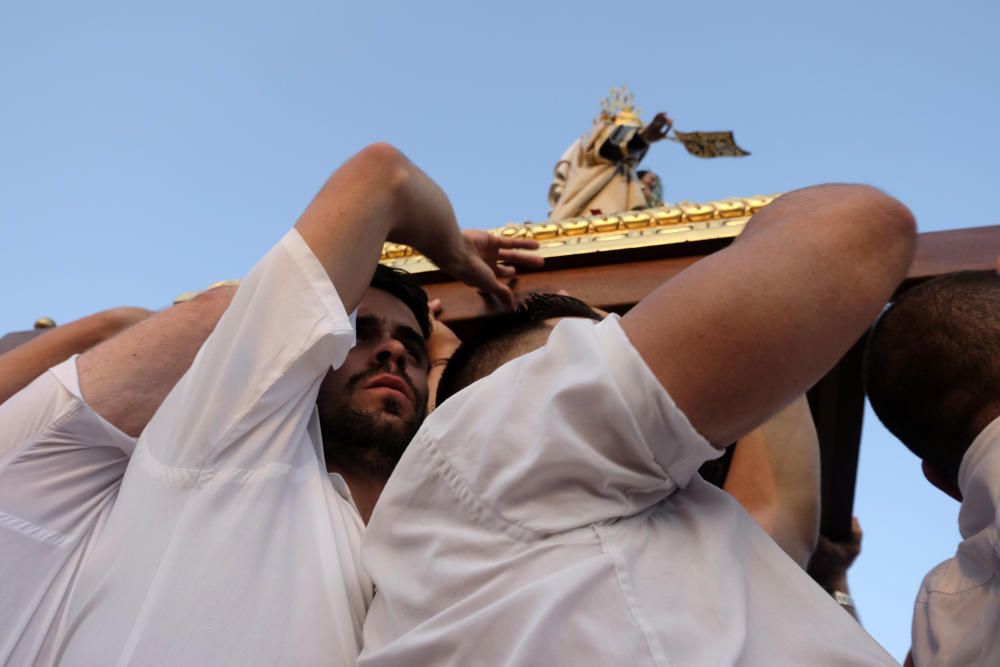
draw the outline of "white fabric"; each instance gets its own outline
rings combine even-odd
[[[638,154],[627,155],[617,162],[610,161],[600,154],[601,147],[609,140],[616,131],[626,129],[612,123],[603,123],[594,127],[571,145],[560,159],[554,170],[554,180],[549,189],[549,220],[563,220],[577,216],[587,216],[594,210],[607,214],[647,207],[647,202],[637,175],[635,167],[645,153],[645,149]],[[621,145],[623,152],[627,150],[625,145]]]
[[[354,343],[354,332],[342,304],[321,265],[294,229],[251,271],[194,362],[142,434],[103,533],[71,597],[62,636],[61,665],[351,665],[360,649],[361,625],[372,594],[371,582],[360,570],[357,559],[363,523],[343,484],[332,484],[324,465],[315,404],[318,387],[328,368],[341,364]]]
[[[979,434],[963,458],[958,480],[963,499],[959,516],[960,533],[963,538],[954,557],[938,565],[925,577],[916,600],[912,630],[912,653],[916,667],[963,666],[1000,666],[1000,519],[996,513],[1000,502],[1000,417]]]
[[[94,541],[110,511],[135,441],[96,414],[80,395],[75,356],[38,377],[34,382],[0,406],[0,665],[41,665],[53,663],[55,630],[65,613],[67,597],[77,578],[80,565],[93,548]]]
[[[694,429],[668,396],[612,317],[597,325],[584,320],[565,320],[557,326],[545,347],[513,361],[445,402],[426,420],[383,491],[365,535],[362,558],[378,589],[366,621],[361,666],[446,665],[724,666],[729,665],[884,665],[897,664],[751,520],[732,497],[703,481],[695,472],[702,462],[719,454]]]

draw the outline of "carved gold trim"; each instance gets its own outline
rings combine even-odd
[[[540,243],[539,254],[547,258],[680,243],[693,241],[736,237],[752,215],[779,195],[758,195],[750,197],[728,199],[704,203],[681,202],[677,204],[616,214],[576,218],[555,222],[513,223],[489,231],[503,237],[537,239]],[[381,263],[416,273],[438,270],[434,264],[408,246],[387,242],[382,248]]]

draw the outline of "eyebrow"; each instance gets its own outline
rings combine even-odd
[[[411,327],[406,325],[399,325],[392,331],[392,336],[402,342],[410,344],[420,351],[422,356],[426,359],[427,355],[426,339],[421,334]],[[377,328],[382,324],[383,320],[375,315],[364,315],[357,318],[357,325],[358,330],[364,329]]]

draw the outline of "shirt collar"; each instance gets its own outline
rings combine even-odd
[[[330,472],[328,476],[334,488],[341,497],[353,505],[355,505],[348,485],[343,477],[338,473],[334,473]]]
[[[964,455],[960,466],[958,478],[959,487],[964,496],[968,486],[984,461],[990,458],[991,450],[990,442],[1000,442],[1000,415],[980,432]]]
[[[962,505],[959,515],[959,526],[962,537],[967,539],[995,521],[997,504],[1000,499],[1000,485],[997,480],[1000,479],[1000,416],[980,432],[964,455],[959,471],[958,482],[963,498]]]

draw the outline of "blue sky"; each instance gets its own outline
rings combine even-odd
[[[662,174],[668,199],[696,201],[782,191],[826,180],[867,182],[880,186],[912,207],[923,231],[997,224],[989,204],[1000,174],[1000,133],[996,128],[999,5],[989,2],[790,2],[610,3],[196,2],[0,3],[0,276],[4,283],[0,332],[24,329],[43,314],[62,322],[114,305],[165,306],[177,293],[241,274],[287,229],[331,170],[371,140],[393,141],[444,186],[464,227],[488,227],[545,217],[550,168],[568,144],[588,127],[609,87],[628,84],[645,113],[668,110],[681,130],[732,129],[751,157],[739,160],[697,160],[669,142],[654,146],[644,164]],[[954,551],[956,506],[921,480],[917,463],[868,416],[864,434],[857,509],[866,532],[864,551],[850,578],[865,625],[896,657],[905,656],[913,597],[924,571]]]

